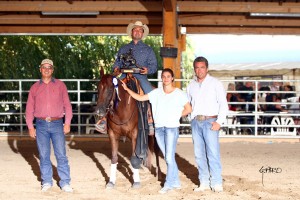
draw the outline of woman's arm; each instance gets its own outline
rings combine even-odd
[[[184,110],[182,112],[182,116],[185,116],[191,113],[192,112],[192,108],[189,102],[187,102],[184,107]]]
[[[129,89],[125,83],[121,80],[122,84],[122,85],[124,89],[125,90],[135,99],[139,101],[145,101],[149,100],[148,94],[142,95],[136,93]]]

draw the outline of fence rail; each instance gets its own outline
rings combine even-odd
[[[300,120],[299,97],[300,92],[296,90],[288,92],[286,91],[260,91],[256,89],[254,91],[245,91],[237,90],[227,91],[228,93],[237,94],[246,94],[250,92],[254,94],[256,100],[252,102],[229,102],[229,105],[234,105],[240,107],[254,105],[254,110],[250,111],[241,109],[236,111],[230,111],[227,118],[227,122],[223,125],[220,133],[220,137],[266,137],[270,138],[274,137],[287,138],[300,138]],[[0,80],[0,136],[28,136],[25,118],[25,111],[28,93],[31,85],[38,80],[30,79],[13,79],[9,80]],[[67,85],[70,98],[73,110],[73,117],[71,127],[71,134],[80,137],[105,137],[107,135],[99,134],[95,131],[94,126],[95,121],[93,115],[94,107],[96,104],[96,85],[99,80],[85,79],[62,79]],[[279,102],[260,102],[259,97],[268,93],[277,95],[292,94],[296,97]],[[190,119],[186,118],[182,118],[180,128],[180,137],[191,137]],[[286,83],[286,82],[298,85],[300,81],[294,80],[251,80],[256,88],[261,84],[276,82]],[[266,105],[280,105],[286,108],[285,112],[273,112],[261,111],[260,107]],[[228,83],[242,83],[250,80],[222,80],[226,90]],[[176,79],[175,81],[185,85],[191,80],[185,79]],[[159,79],[150,79],[150,81],[156,83]],[[185,90],[184,85],[181,89]]]

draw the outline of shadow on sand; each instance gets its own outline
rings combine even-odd
[[[109,141],[85,141],[73,140],[69,142],[69,146],[71,149],[80,150],[86,155],[91,158],[91,159],[95,164],[101,173],[107,184],[109,180],[109,173],[104,169],[108,166],[103,166],[100,161],[95,155],[95,153],[99,153],[105,155],[110,161],[111,157],[111,149]],[[118,170],[132,183],[133,183],[131,167],[129,159],[131,155],[131,145],[129,141],[123,142],[120,141],[119,146],[118,166]],[[187,160],[176,153],[176,159],[179,169],[187,178],[191,180],[194,184],[199,185],[198,177],[193,175],[198,174],[198,169]],[[151,175],[157,176],[157,166],[153,166],[151,170]],[[160,180],[162,186],[164,182],[166,174],[162,172]],[[162,158],[162,154],[160,152],[159,156]],[[153,156],[153,163],[156,156]]]
[[[69,146],[71,149],[80,150],[93,161],[101,173],[107,184],[109,181],[109,176],[105,170],[105,167],[108,167],[102,165],[100,160],[95,156],[95,153],[99,153],[105,155],[110,161],[111,157],[111,153],[110,142],[108,141],[77,141],[73,140],[69,142]],[[119,171],[132,183],[133,183],[131,165],[123,158],[129,158],[131,154],[131,146],[130,142],[121,143],[120,141],[119,146],[118,164],[117,167],[118,171]]]
[[[12,151],[17,154],[20,154],[26,161],[31,167],[33,174],[36,176],[37,180],[37,181],[41,182],[41,177],[39,165],[39,155],[37,147],[36,142],[35,140],[24,140],[12,138],[9,138],[7,141]],[[59,178],[57,172],[57,168],[53,165],[52,164],[53,170],[53,179],[55,180],[57,185],[59,185]]]

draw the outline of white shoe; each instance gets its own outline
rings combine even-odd
[[[43,192],[45,192],[49,190],[52,186],[50,183],[46,183],[42,185],[41,190]]]
[[[159,192],[160,194],[164,194],[173,189],[169,187],[163,187]]]
[[[194,187],[194,192],[204,192],[206,190],[210,190],[211,188],[207,185],[202,185],[202,183],[199,187],[195,188]]]
[[[66,185],[62,187],[62,190],[65,192],[72,193],[73,191],[73,190],[70,185]]]
[[[177,190],[181,190],[183,188],[180,186],[174,186],[176,187],[172,187]]]
[[[223,192],[223,186],[221,185],[216,185],[211,189],[215,192]]]

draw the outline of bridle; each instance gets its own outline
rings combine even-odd
[[[105,109],[106,111],[104,116],[100,118],[99,114],[95,114],[95,118],[97,122],[98,121],[104,118],[108,115],[108,117],[114,124],[119,125],[123,125],[129,122],[132,118],[135,113],[135,109],[132,113],[128,120],[127,120],[123,122],[118,122],[113,119],[114,113],[114,103],[117,101],[121,101],[121,99],[119,97],[118,91],[117,87],[114,87],[113,92],[110,99],[108,104]],[[131,98],[130,96],[127,98]]]

